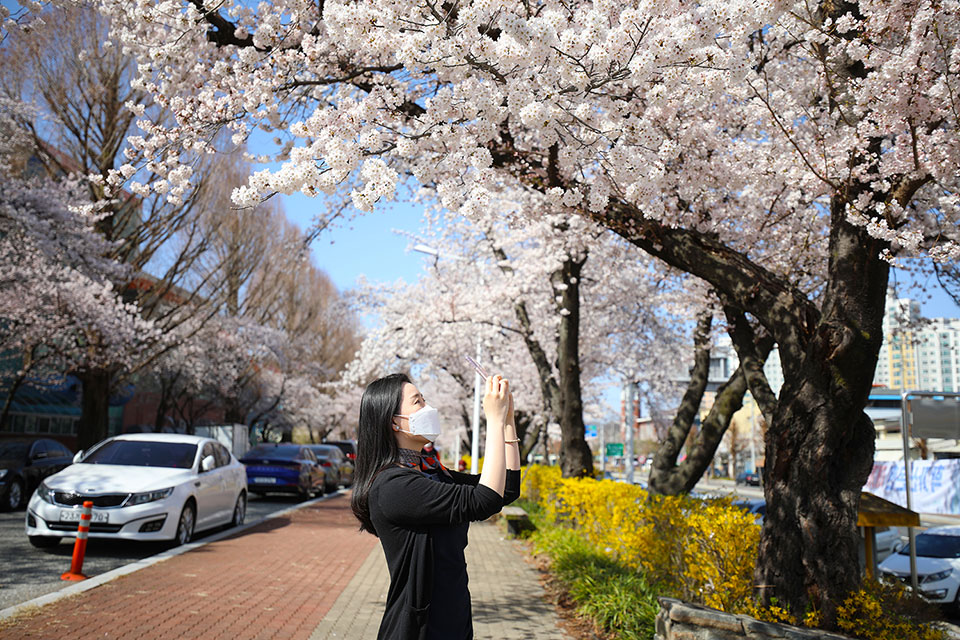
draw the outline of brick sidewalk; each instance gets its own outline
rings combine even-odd
[[[517,542],[504,539],[499,528],[491,522],[471,523],[469,531],[469,543],[466,551],[476,640],[547,640],[568,638],[561,629],[553,605],[547,603],[536,571],[524,561],[524,551]],[[360,640],[376,638],[389,584],[389,577],[382,549],[378,545],[368,555],[364,563],[310,637],[310,640]]]
[[[91,638],[142,640],[188,639],[263,640],[272,639],[311,640],[339,639],[360,640],[376,637],[389,580],[382,550],[373,535],[359,533],[347,496],[339,496],[269,520],[232,537],[208,544],[86,591],[0,622],[0,640]],[[536,572],[525,561],[518,543],[503,539],[497,526],[489,523],[472,524],[467,553],[477,639],[564,638],[552,605],[545,603]]]
[[[372,535],[359,533],[346,496],[342,496],[274,518],[233,537],[207,545],[107,583],[99,587],[59,601],[0,624],[0,640],[96,638],[141,640],[188,639],[307,639],[378,542]]]

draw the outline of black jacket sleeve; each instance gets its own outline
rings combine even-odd
[[[454,483],[464,485],[477,486],[480,478],[479,474],[473,475],[475,474],[464,473],[451,470],[448,470],[454,482]]]
[[[520,486],[521,474],[520,470],[513,470],[507,469],[506,472],[505,487],[503,499],[503,505],[505,506],[512,503],[520,496]]]
[[[503,505],[505,506],[515,501],[520,496],[520,470],[514,470],[506,469],[505,486],[503,500]],[[451,477],[456,484],[462,484],[474,486],[478,485],[480,476],[450,470]]]
[[[376,481],[380,485],[377,497],[381,511],[388,520],[403,525],[453,524],[486,519],[501,510],[504,499],[490,488],[482,485],[447,484],[430,480],[417,471],[397,468],[383,471]]]

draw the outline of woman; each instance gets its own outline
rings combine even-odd
[[[440,434],[439,416],[405,374],[395,374],[376,380],[366,387],[361,401],[355,479],[351,506],[363,529],[379,537],[388,565],[391,581],[378,640],[457,640],[473,638],[470,597],[464,555],[469,521],[486,519],[519,496],[520,456],[513,415],[513,403],[508,381],[499,375],[488,377],[484,402],[487,426],[483,471],[479,476],[450,471],[441,465],[435,453],[425,453],[422,449]]]

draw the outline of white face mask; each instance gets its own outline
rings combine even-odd
[[[426,405],[414,413],[409,415],[396,414],[396,417],[402,417],[408,419],[410,426],[410,431],[404,432],[423,437],[433,443],[441,433],[439,413],[437,409]],[[398,426],[394,428],[401,430]]]

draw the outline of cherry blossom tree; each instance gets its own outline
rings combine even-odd
[[[83,186],[78,180],[53,181],[36,176],[25,176],[22,150],[29,142],[19,134],[11,115],[28,110],[23,104],[0,101],[0,279],[0,291],[5,302],[0,310],[0,351],[20,356],[18,365],[3,382],[7,392],[0,416],[0,425],[5,424],[14,394],[27,380],[61,382],[65,372],[112,363],[130,363],[156,338],[153,323],[141,318],[135,305],[124,302],[114,283],[129,276],[129,267],[108,257],[112,247],[95,229],[104,214],[85,197]]]
[[[41,174],[52,180],[74,179],[76,196],[92,204],[99,213],[92,228],[103,237],[103,257],[128,266],[108,273],[113,289],[122,293],[156,329],[143,336],[138,350],[112,360],[100,355],[69,371],[82,381],[81,410],[78,433],[78,446],[87,447],[107,436],[109,394],[125,380],[173,346],[173,339],[185,335],[176,328],[191,317],[208,317],[216,311],[217,298],[200,297],[198,289],[187,288],[186,276],[209,239],[200,233],[200,211],[229,202],[230,183],[211,184],[207,178],[228,159],[188,150],[166,150],[166,158],[141,152],[133,141],[171,119],[168,111],[154,103],[148,91],[130,86],[136,74],[136,61],[108,39],[108,22],[104,16],[74,3],[64,7],[43,7],[28,27],[7,33],[0,54],[0,92],[3,96],[7,121],[26,143],[19,148],[28,174]],[[88,349],[102,348],[115,355],[109,335],[84,337]],[[166,167],[158,173],[160,162]]]
[[[471,221],[440,212],[412,239],[442,250],[425,279],[410,286],[403,283],[372,288],[361,296],[362,305],[382,323],[365,341],[353,371],[358,380],[395,368],[418,368],[418,379],[423,378],[424,367],[440,378],[440,370],[462,394],[453,396],[445,413],[461,416],[463,425],[468,424],[473,373],[464,359],[480,336],[489,371],[502,370],[510,375],[521,413],[532,416],[533,424],[521,426],[522,454],[530,453],[550,423],[559,425],[561,465],[566,476],[589,475],[593,456],[584,438],[583,406],[600,402],[601,380],[628,361],[635,376],[641,371],[651,385],[673,385],[669,373],[682,332],[672,328],[685,320],[680,292],[663,286],[670,278],[656,270],[635,249],[586,221],[546,215],[541,220],[505,225],[499,216],[517,208],[526,196],[496,200],[485,217]]]
[[[591,219],[668,264],[708,282],[728,309],[765,327],[779,347],[785,382],[777,402],[761,404],[768,427],[766,445],[768,507],[755,577],[763,595],[798,611],[816,605],[830,627],[839,601],[858,582],[856,520],[859,492],[872,463],[874,429],[863,412],[881,340],[880,324],[891,260],[912,255],[948,264],[959,258],[957,195],[958,163],[956,50],[960,21],[955,0],[824,2],[707,2],[623,5],[609,2],[488,2],[436,3],[429,0],[306,3],[299,0],[209,5],[201,0],[141,4],[102,0],[96,4],[115,19],[115,37],[141,60],[137,82],[177,116],[176,126],[155,128],[139,144],[142,149],[207,148],[212,135],[226,127],[240,140],[256,128],[281,133],[280,167],[257,172],[233,197],[238,204],[253,204],[274,193],[336,193],[348,183],[358,209],[393,197],[402,174],[434,187],[443,205],[471,217],[484,209],[496,184],[521,185],[540,193],[547,204]],[[747,378],[754,398],[770,398],[759,375]],[[807,276],[823,278],[815,292],[798,285]]]

